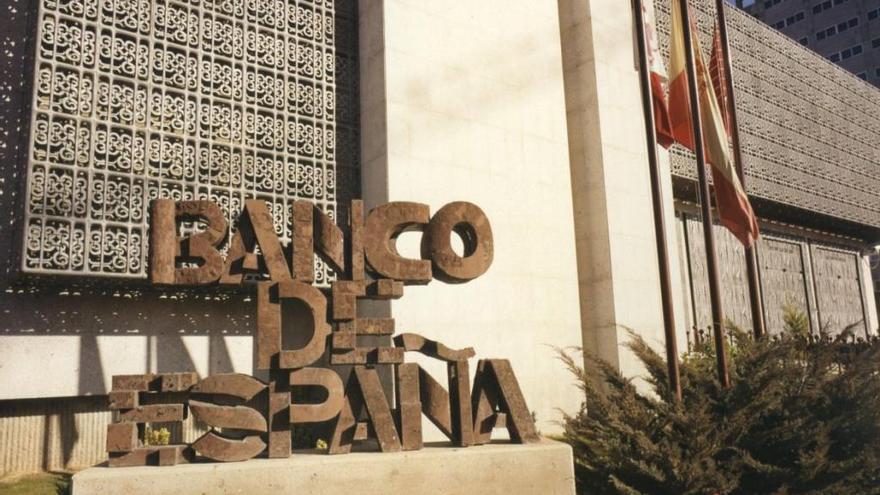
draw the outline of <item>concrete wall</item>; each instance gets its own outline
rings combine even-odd
[[[479,357],[509,357],[528,401],[544,434],[559,430],[557,407],[573,413],[581,402],[570,375],[555,358],[554,347],[582,345],[567,142],[558,11],[553,3],[528,0],[506,0],[425,2],[417,0],[361,1],[362,109],[364,198],[371,204],[386,200],[413,200],[429,204],[434,212],[449,201],[466,200],[481,206],[491,221],[495,242],[495,262],[484,276],[467,284],[454,286],[434,282],[428,287],[407,287],[404,298],[391,304],[398,331],[418,332],[454,347],[473,346]],[[418,235],[403,235],[399,241],[402,253],[417,254]],[[436,363],[425,363],[436,378],[446,371]]]
[[[642,366],[621,344],[628,340],[627,329],[635,331],[658,349],[663,349],[664,338],[657,255],[643,114],[634,55],[630,4],[614,0],[558,0],[565,80],[570,162],[573,192],[582,324],[585,346],[619,367],[625,375],[640,375]],[[668,159],[664,152],[660,160],[664,178],[663,189],[671,273],[678,274],[680,270]],[[684,291],[681,278],[672,277],[679,349],[685,349]]]
[[[867,329],[875,335],[880,334],[880,308],[878,308],[878,293],[874,292],[874,282],[872,277],[871,262],[872,259],[870,253],[862,256],[860,262],[862,290],[864,295],[864,299]]]
[[[232,371],[252,374],[253,370],[253,339],[255,328],[256,304],[244,295],[172,295],[146,292],[79,290],[44,287],[39,289],[11,290],[0,293],[0,356],[0,400],[105,394],[109,389],[112,375],[151,372],[196,371],[203,375]]]

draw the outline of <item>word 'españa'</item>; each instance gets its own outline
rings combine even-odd
[[[239,373],[217,374],[201,379],[194,372],[114,376],[108,406],[117,412],[117,421],[108,426],[107,445],[110,466],[171,465],[201,457],[217,461],[242,461],[262,455],[276,459],[290,456],[292,448],[292,426],[329,424],[329,454],[348,453],[354,444],[373,439],[383,453],[422,448],[422,414],[438,427],[456,446],[487,444],[494,428],[507,428],[512,442],[525,443],[540,440],[509,361],[502,359],[479,360],[472,388],[468,361],[475,356],[473,348],[455,349],[413,333],[395,334],[395,319],[358,317],[358,301],[368,299],[388,300],[402,298],[405,285],[429,283],[433,278],[448,283],[464,283],[486,273],[493,259],[492,229],[482,209],[468,202],[449,203],[432,216],[427,205],[399,201],[375,207],[365,216],[362,201],[352,201],[348,221],[341,226],[310,202],[297,201],[292,204],[290,219],[291,242],[286,247],[278,237],[268,205],[262,200],[246,200],[235,234],[229,240],[226,216],[216,203],[209,201],[176,201],[163,199],[152,202],[150,225],[150,277],[153,284],[175,286],[238,284],[257,277],[256,369],[268,370],[268,383]],[[184,421],[190,413],[210,430],[190,445],[144,445],[145,425]],[[417,364],[405,362],[407,352],[418,352],[447,364],[447,389]],[[401,233],[413,230],[422,232],[420,259],[405,258],[397,251],[396,240]],[[282,321],[282,301],[296,301],[310,312],[309,324]],[[332,270],[336,278],[327,289],[314,287],[316,255]],[[380,382],[377,366],[392,366],[395,376],[393,408]],[[181,222],[200,222],[205,228],[185,237],[179,234]],[[323,389],[321,402],[298,400],[302,390]],[[295,349],[283,348],[282,333],[307,343]],[[450,245],[453,232],[461,238],[464,251],[459,255]],[[313,366],[326,355],[329,367]],[[361,345],[369,336],[373,345]]]

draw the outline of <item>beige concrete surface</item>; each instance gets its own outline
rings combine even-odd
[[[627,329],[633,330],[662,352],[664,336],[657,256],[644,121],[634,54],[630,3],[614,0],[558,0],[563,54],[571,175],[579,277],[581,314],[585,347],[617,366],[627,376],[643,375],[644,371],[637,359],[622,346],[628,338]],[[668,157],[664,152],[660,157],[671,274],[680,273],[680,259],[676,234]],[[685,304],[681,277],[672,277],[679,349],[686,349]]]
[[[874,284],[872,278],[872,273],[870,263],[870,258],[867,254],[861,257],[859,269],[861,272],[862,293],[865,294],[864,301],[866,312],[868,316],[868,320],[866,324],[869,333],[876,335],[880,332],[880,313],[878,313],[877,303],[873,291]]]
[[[558,11],[554,3],[525,0],[451,0],[437,3],[412,0],[362,0],[360,14],[363,193],[368,206],[384,201],[415,201],[429,204],[433,213],[450,201],[466,200],[482,207],[492,224],[495,246],[494,263],[485,275],[465,285],[447,285],[436,281],[425,287],[407,287],[403,298],[391,304],[398,332],[417,332],[454,348],[474,346],[478,358],[510,358],[529,406],[544,434],[558,431],[559,408],[574,413],[583,399],[569,374],[556,359],[554,347],[582,346],[579,307]],[[398,243],[402,254],[418,258],[419,233],[404,233]],[[445,368],[441,362],[415,358],[438,380],[444,380]],[[436,431],[426,423],[428,438],[439,438]]]
[[[139,495],[173,493],[178,495],[201,494],[217,495],[294,493],[298,495],[394,495],[398,494],[447,495],[501,494],[506,495],[571,495],[575,494],[572,456],[570,446],[546,440],[537,445],[494,444],[471,448],[427,447],[420,451],[384,454],[372,452],[333,456],[318,454],[296,454],[287,459],[258,459],[236,463],[201,463],[163,467],[110,468],[96,466],[73,476],[72,495],[124,494]]]

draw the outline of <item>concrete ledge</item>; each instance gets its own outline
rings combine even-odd
[[[373,495],[402,494],[473,495],[477,494],[530,495],[571,495],[575,493],[571,447],[561,443],[546,440],[539,444],[525,445],[498,443],[478,447],[458,448],[443,446],[428,446],[419,451],[384,454],[380,453],[356,453],[336,456],[296,453],[287,459],[258,459],[237,463],[198,463],[164,467],[143,467],[121,468],[93,467],[74,475],[72,485],[72,495],[123,493],[128,495],[173,493],[178,494],[254,494],[295,493],[299,495]]]

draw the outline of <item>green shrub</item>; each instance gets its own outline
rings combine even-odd
[[[144,440],[144,444],[148,446],[161,446],[169,444],[171,435],[168,429],[163,427],[158,429],[148,427],[145,429]]]
[[[774,493],[880,494],[880,341],[855,339],[848,330],[833,338],[825,332],[817,337],[810,336],[806,319],[792,310],[785,312],[786,329],[781,336],[756,342],[743,332],[731,328],[730,359],[731,389],[723,390],[716,377],[714,352],[710,343],[697,346],[681,360],[683,402],[678,406],[668,391],[665,360],[634,334],[629,346],[645,365],[653,394],[640,393],[608,363],[586,355],[588,373],[571,354],[560,352],[561,358],[576,377],[587,398],[578,414],[564,417],[564,438],[574,449],[578,490],[588,494],[751,494]]]

